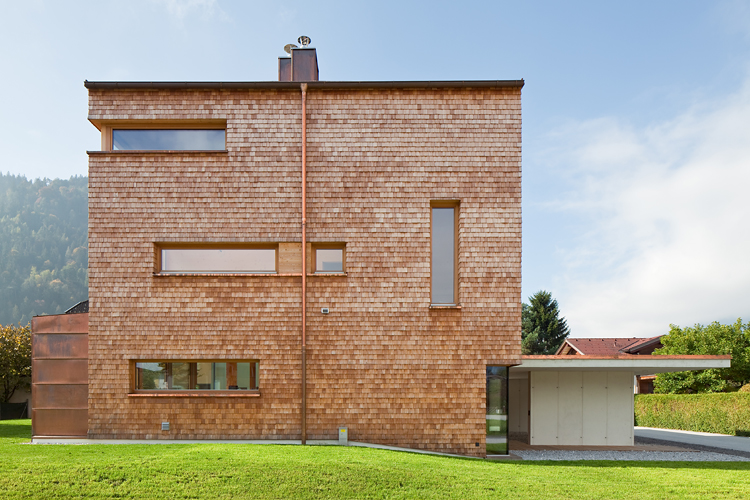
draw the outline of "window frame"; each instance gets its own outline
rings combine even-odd
[[[189,120],[161,120],[90,120],[101,131],[101,150],[105,152],[122,153],[145,152],[207,152],[227,152],[227,119]],[[224,149],[187,150],[114,150],[113,133],[114,129],[122,130],[224,130]]]
[[[459,239],[460,200],[453,199],[449,200],[430,200],[430,238],[429,242],[430,250],[430,308],[461,308],[459,293],[459,252],[460,254]],[[454,302],[448,303],[435,302],[433,299],[433,257],[434,229],[433,221],[434,211],[437,208],[450,208],[454,210],[454,248],[453,271],[453,298]]]
[[[260,393],[260,359],[217,359],[213,358],[205,359],[130,359],[130,391],[129,396],[208,396],[257,397]],[[254,379],[255,387],[246,389],[148,389],[140,389],[139,386],[137,363],[169,363],[170,365],[176,363],[184,363],[197,365],[197,363],[248,363],[255,366]],[[190,377],[192,378],[192,368],[190,368]]]
[[[328,275],[339,276],[347,274],[347,258],[346,243],[338,242],[322,242],[320,243],[311,243],[311,258],[309,274],[318,275]],[[342,271],[325,271],[317,269],[317,250],[330,250],[332,249],[338,249],[342,250]]]
[[[279,243],[248,243],[226,242],[154,242],[154,264],[153,273],[157,276],[212,276],[279,275]],[[197,250],[232,250],[273,249],[275,253],[274,268],[274,272],[264,271],[166,271],[162,269],[162,250],[172,250],[170,249]]]

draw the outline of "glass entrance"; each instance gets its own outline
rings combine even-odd
[[[488,455],[508,454],[508,367],[502,366],[486,366],[486,451]]]

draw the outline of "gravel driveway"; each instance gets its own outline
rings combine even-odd
[[[555,461],[596,460],[645,461],[709,461],[713,462],[728,461],[750,461],[750,453],[695,445],[683,445],[670,441],[641,438],[636,438],[635,445],[662,445],[684,449],[684,451],[609,451],[551,450],[511,450],[512,454],[520,457],[524,460],[551,460]]]

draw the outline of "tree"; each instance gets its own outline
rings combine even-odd
[[[4,327],[0,326],[0,402],[8,402],[17,389],[29,389],[31,373],[31,332],[29,326],[8,326]]]
[[[570,333],[565,318],[559,318],[558,302],[552,298],[551,293],[542,290],[529,297],[530,305],[522,304],[522,354],[554,354]]]
[[[732,355],[731,368],[658,374],[654,386],[655,393],[677,393],[722,392],[735,390],[750,381],[750,322],[744,325],[739,318],[734,324],[724,325],[714,322],[706,326],[697,324],[693,327],[682,328],[670,324],[670,333],[660,339],[664,347],[655,351],[654,355]]]
[[[22,176],[0,174],[0,324],[26,324],[35,315],[61,313],[74,304],[88,297],[87,269],[88,253],[87,247],[88,213],[87,207],[88,179],[84,177],[74,177],[68,180],[56,179],[43,179],[29,180]]]

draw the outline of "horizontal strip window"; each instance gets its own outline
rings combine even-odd
[[[259,361],[227,361],[223,362],[207,361],[186,362],[178,361],[151,361],[147,362],[135,362],[135,391],[192,391],[196,390],[215,391],[235,390],[240,391],[257,391],[259,387]]]
[[[171,274],[235,274],[250,273],[273,274],[277,272],[277,247],[267,248],[160,248],[157,272]]]
[[[161,150],[188,150],[192,151],[209,150],[226,150],[225,129],[112,129],[112,150],[144,150],[148,151]]]

